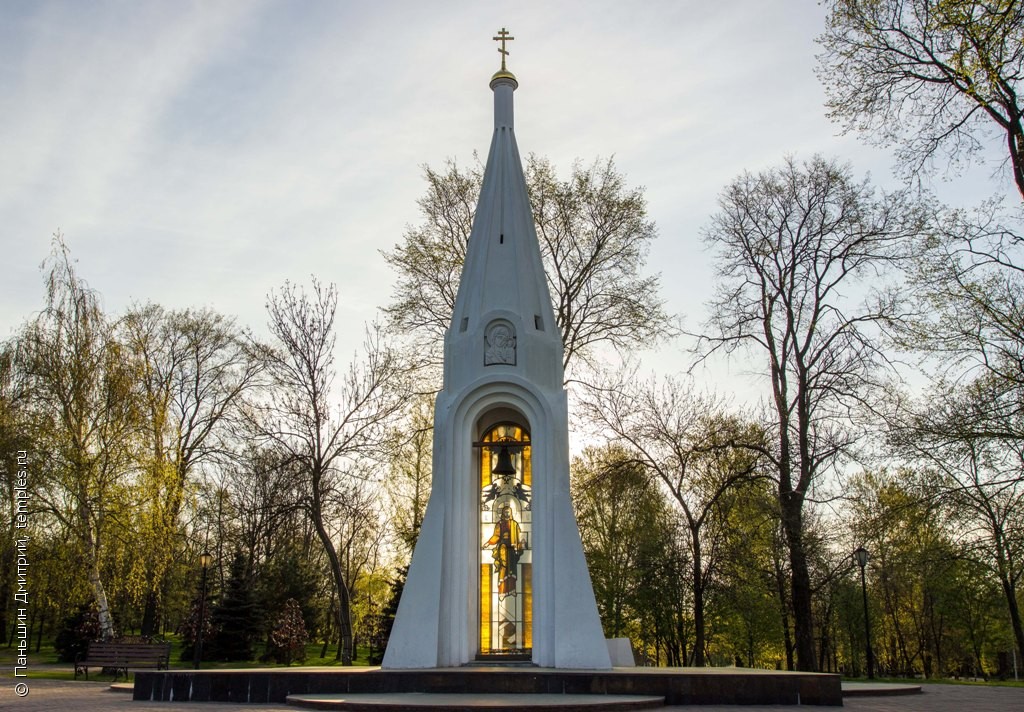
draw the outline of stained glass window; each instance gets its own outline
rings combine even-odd
[[[521,426],[511,423],[501,423],[490,429],[480,441],[480,657],[529,658],[532,646],[532,554],[531,547],[532,525],[532,477],[530,436]]]

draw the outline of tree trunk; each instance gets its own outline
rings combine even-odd
[[[775,578],[777,590],[786,657],[786,670],[790,671],[794,671],[794,647],[791,634],[789,619],[789,609],[785,592],[786,590],[784,573],[780,563],[776,560],[775,567]]]
[[[100,575],[96,551],[91,550],[91,559],[89,573],[89,580],[96,603],[101,637],[104,641],[114,639],[114,626],[105,591]]]
[[[691,545],[693,555],[692,570],[692,581],[694,605],[694,620],[695,630],[694,659],[693,663],[694,667],[705,667],[705,632],[702,569],[702,552],[697,530],[692,526],[690,527]]]
[[[1021,117],[1017,116],[1011,123],[1007,132],[1007,138],[1009,151],[1011,158],[1010,162],[1013,175],[1016,186],[1021,196],[1024,197],[1024,129],[1022,129]]]
[[[987,512],[992,534],[992,539],[995,549],[995,568],[1007,601],[1007,607],[1018,652],[1024,660],[1024,629],[1022,625],[1012,564],[1013,560],[1011,547],[1008,545],[1005,531],[994,514]]]
[[[1020,659],[1024,660],[1024,627],[1022,627],[1021,615],[1017,601],[1016,589],[1014,583],[1004,574],[1000,573],[1000,579],[1007,601],[1011,623]]]
[[[328,557],[339,603],[337,621],[339,628],[339,649],[342,665],[352,665],[353,659],[351,619],[351,610],[349,591],[345,581],[341,562],[332,540],[323,523],[322,514],[318,511],[314,511],[312,516],[314,527]]]
[[[37,633],[35,650],[36,654],[39,654],[46,621],[46,608],[43,609],[40,615],[40,621]]]
[[[790,555],[791,577],[791,593],[793,609],[796,658],[796,669],[805,672],[817,672],[814,638],[811,587],[806,552],[803,539],[802,512],[803,497],[797,492],[780,493],[780,502],[784,530]]]
[[[158,596],[156,591],[150,591],[147,595],[141,624],[140,635],[144,637],[150,637],[156,634],[157,630],[158,602]]]

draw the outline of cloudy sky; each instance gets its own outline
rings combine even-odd
[[[696,326],[711,282],[710,261],[699,238],[720,190],[739,173],[777,166],[786,154],[839,156],[882,185],[893,186],[887,154],[844,136],[824,117],[822,89],[813,72],[826,11],[813,0],[540,1],[170,0],[0,0],[0,265],[0,338],[5,338],[43,303],[40,263],[49,253],[52,233],[62,231],[84,278],[103,295],[106,308],[115,314],[134,301],[155,301],[168,307],[209,306],[260,332],[265,329],[264,296],[287,280],[308,282],[310,274],[339,286],[341,349],[353,352],[364,324],[390,299],[393,276],[380,254],[398,242],[406,225],[419,222],[416,201],[423,193],[422,164],[438,166],[449,156],[465,164],[490,145],[492,104],[488,81],[500,62],[492,36],[503,25],[514,34],[508,66],[517,75],[516,132],[521,151],[547,155],[559,167],[612,155],[632,185],[643,185],[660,235],[650,257],[651,270],[661,271],[669,307]],[[673,348],[658,357],[671,369]]]

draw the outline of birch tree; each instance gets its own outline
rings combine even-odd
[[[102,636],[107,640],[116,634],[101,567],[109,526],[108,515],[125,496],[128,479],[133,472],[139,437],[139,401],[125,349],[114,337],[115,329],[102,310],[98,295],[78,276],[66,245],[58,234],[46,268],[46,302],[43,311],[25,327],[20,339],[19,361],[28,382],[31,426],[45,456],[44,475],[39,491],[41,502],[69,532],[73,532],[97,608]]]

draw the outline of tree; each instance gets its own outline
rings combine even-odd
[[[744,481],[725,495],[721,506],[716,507],[714,529],[720,561],[717,588],[717,615],[722,643],[730,651],[730,659],[739,658],[748,667],[771,667],[779,664],[785,655],[788,666],[792,670],[792,647],[790,631],[789,597],[785,595],[785,572],[782,567],[785,557],[785,548],[781,536],[777,502],[771,481],[761,477]]]
[[[268,296],[269,327],[277,346],[268,353],[268,373],[274,383],[265,402],[254,406],[254,424],[263,439],[280,451],[283,462],[299,473],[298,505],[310,519],[328,561],[338,599],[339,646],[343,664],[352,664],[353,654],[350,587],[332,528],[337,512],[353,502],[353,496],[359,489],[359,480],[370,476],[362,469],[368,457],[377,455],[387,436],[389,420],[402,409],[404,368],[396,352],[381,340],[379,332],[369,331],[364,348],[365,362],[351,364],[343,379],[337,385],[333,351],[335,342],[334,323],[337,301],[336,287],[321,285],[314,277],[311,295],[287,282],[281,290]]]
[[[315,559],[314,544],[316,537],[311,523],[301,508],[303,473],[297,463],[287,460],[285,455],[271,445],[257,447],[258,432],[237,435],[247,438],[243,448],[224,467],[218,468],[219,482],[215,490],[206,494],[207,504],[216,508],[216,513],[204,508],[197,513],[199,519],[218,522],[218,530],[225,523],[230,531],[218,533],[217,542],[220,547],[233,543],[239,545],[252,565],[273,563],[282,557],[287,560],[296,558]]]
[[[705,231],[705,241],[714,249],[719,284],[710,303],[710,318],[696,348],[701,357],[742,347],[763,358],[770,387],[773,425],[764,454],[771,461],[789,554],[797,665],[800,670],[815,670],[810,577],[804,535],[804,504],[810,490],[854,443],[848,417],[875,385],[877,372],[886,362],[875,328],[901,317],[897,293],[879,286],[859,303],[850,295],[878,283],[893,262],[898,244],[921,231],[924,214],[903,192],[877,197],[867,182],[855,183],[848,168],[817,156],[802,165],[790,157],[781,167],[755,175],[746,173],[725,188],[719,199],[719,210]]]
[[[195,470],[229,448],[224,425],[235,417],[235,410],[246,390],[253,386],[261,370],[261,361],[255,357],[245,336],[230,319],[209,310],[168,311],[158,305],[148,304],[132,308],[120,321],[120,331],[131,358],[142,401],[146,449],[143,461],[146,501],[138,518],[142,523],[140,535],[151,542],[146,559],[146,610],[143,622],[143,635],[151,634],[156,621],[159,593],[163,588],[166,570],[177,552],[166,543],[179,532],[179,517]]]
[[[369,661],[370,665],[379,665],[382,661],[390,637],[408,573],[408,565],[398,566],[394,573],[394,578],[388,581],[387,598],[380,611],[377,623],[377,628],[370,640]]]
[[[252,576],[241,550],[236,550],[231,562],[229,575],[220,599],[211,611],[209,624],[213,631],[207,656],[212,659],[227,661],[245,661],[253,659],[253,645],[261,629],[262,614],[255,599],[252,583]]]
[[[670,534],[664,499],[650,475],[633,454],[622,447],[611,445],[603,448],[588,447],[573,461],[570,484],[582,541],[599,611],[606,636],[612,638],[627,636],[635,640],[639,620],[647,611],[642,610],[636,593],[649,583],[650,571],[643,564],[666,558]]]
[[[63,620],[55,637],[54,646],[60,662],[74,663],[83,658],[87,652],[89,644],[97,640],[101,637],[100,623],[95,606],[91,604],[80,604],[74,613]]]
[[[321,564],[322,558],[308,545],[317,543],[304,541],[300,537],[288,536],[294,532],[283,533],[282,540],[271,557],[263,560],[258,573],[259,603],[262,609],[269,612],[282,611],[287,606],[297,606],[303,633],[309,639],[316,631],[316,624],[319,619],[320,607],[319,595],[325,578]],[[297,630],[292,618],[288,629]],[[269,619],[268,624],[274,625],[275,621]],[[273,638],[273,628],[269,631]]]
[[[669,513],[668,523],[665,530],[667,540],[664,547],[657,551],[645,548],[641,553],[638,566],[641,571],[657,571],[657,576],[649,577],[636,593],[636,603],[640,629],[640,649],[643,656],[654,664],[674,667],[687,666],[692,658],[692,645],[694,638],[691,593],[691,564],[688,554],[689,545],[684,539],[682,517],[674,510]]]
[[[26,438],[24,413],[25,397],[23,377],[16,365],[17,342],[13,341],[0,343],[0,502],[3,510],[0,514],[0,555],[4,557],[0,572],[0,632],[9,630],[8,612],[12,612],[17,603],[14,598],[16,582],[16,539],[25,536],[27,527],[19,525],[17,517],[20,503],[23,513],[30,510],[30,504],[24,497],[24,490],[19,491],[18,487],[28,483],[21,480],[31,464],[25,461],[31,448]]]
[[[385,518],[381,498],[381,483],[364,476],[355,486],[349,488],[336,514],[337,538],[346,580],[349,586],[351,607],[350,612],[353,635],[365,640],[373,634],[379,612],[385,603],[384,596],[387,583],[381,572],[385,541],[388,533],[384,525]],[[376,467],[389,458],[390,451],[372,465]]]
[[[18,361],[26,379],[32,431],[46,456],[41,468],[45,474],[37,491],[45,508],[75,536],[95,600],[102,638],[113,638],[115,629],[101,569],[107,531],[107,513],[126,497],[125,483],[134,466],[134,449],[139,431],[139,410],[137,393],[123,345],[114,338],[112,326],[101,309],[98,295],[77,275],[67,247],[58,234],[47,267],[45,308],[20,335]]]
[[[182,643],[179,659],[185,661],[195,661],[196,646],[200,638],[212,646],[215,632],[212,621],[212,606],[208,598],[208,594],[201,580],[196,586],[187,611],[178,628]]]
[[[300,605],[294,598],[288,598],[281,610],[276,616],[273,628],[270,634],[270,654],[276,662],[289,665],[294,661],[304,662],[306,658],[305,649],[308,636]]]
[[[326,632],[324,612],[328,609],[327,601],[334,587],[326,556],[309,516],[300,505],[305,488],[305,477],[299,463],[287,461],[280,450],[269,445],[257,447],[259,434],[235,431],[236,437],[242,438],[242,450],[223,466],[210,472],[216,477],[207,478],[207,486],[200,489],[199,507],[194,516],[199,521],[216,522],[211,550],[218,559],[236,548],[240,549],[251,571],[257,605],[269,614],[263,632],[269,649],[269,637],[274,622],[272,614],[280,610],[289,598],[295,599],[300,606],[306,630],[311,638]]]
[[[649,246],[657,231],[648,217],[643,188],[629,188],[612,160],[596,161],[587,168],[575,162],[569,179],[561,181],[548,160],[530,154],[524,171],[557,322],[565,348],[563,366],[592,360],[596,348],[602,344],[624,349],[647,345],[675,331],[658,295],[659,277],[641,275]],[[391,305],[385,308],[391,328],[400,333],[413,333],[421,339],[421,350],[439,362],[439,345],[449,325],[483,176],[479,166],[462,171],[450,160],[442,171],[424,167],[428,188],[419,205],[425,220],[420,226],[408,228],[401,244],[383,256],[399,275]]]
[[[1020,197],[1024,199],[1024,106],[1020,99],[1024,81],[1024,6],[1012,0],[834,0],[824,37],[821,73],[828,91],[830,114],[849,129],[868,132],[878,143],[899,145],[898,157],[911,175],[926,171],[942,154],[953,162],[975,156],[994,135]],[[951,211],[933,234],[911,246],[917,267],[910,275],[917,302],[917,320],[903,322],[900,336],[905,347],[921,351],[936,364],[930,395],[909,426],[897,422],[895,431],[927,431],[928,442],[941,442],[943,451],[955,453],[953,481],[960,481],[968,471],[989,471],[983,462],[998,450],[1021,451],[1024,440],[1024,276],[1018,215],[1009,222],[989,204],[973,211]],[[1022,645],[1019,616],[1015,622],[1016,645]],[[976,463],[960,471],[961,462]]]
[[[919,670],[927,677],[946,671],[949,661],[950,629],[954,621],[964,618],[963,610],[951,600],[953,587],[961,585],[956,576],[964,566],[963,552],[952,540],[953,530],[947,509],[929,495],[928,478],[924,471],[907,467],[892,471],[866,472],[851,478],[847,486],[850,504],[849,521],[853,542],[869,549],[868,579],[876,611],[872,616],[876,657],[881,668],[909,672]],[[862,604],[858,594],[849,609],[852,651],[855,655],[864,649]]]
[[[395,429],[392,438],[398,443],[393,451],[389,476],[386,485],[391,505],[391,520],[395,535],[410,555],[418,538],[431,488],[432,470],[433,412],[431,400],[424,395],[419,395],[410,403],[406,417],[401,426]]]
[[[972,212],[955,211],[929,235],[910,246],[913,256],[909,278],[915,300],[914,319],[904,321],[898,334],[903,348],[917,351],[934,364],[932,399],[939,402],[961,401],[946,423],[965,436],[995,438],[1014,448],[1024,441],[1024,243],[1024,239],[1014,232],[992,206],[984,206]],[[972,394],[978,398],[969,404],[962,401]]]
[[[825,34],[818,40],[824,48],[819,72],[826,89],[831,117],[881,145],[897,145],[897,156],[912,174],[928,168],[937,156],[944,154],[954,161],[975,155],[992,132],[1001,138],[1017,190],[1024,198],[1024,104],[1020,103],[1024,79],[1024,6],[1015,0],[830,0],[831,9]]]
[[[979,420],[971,411],[987,403],[991,398],[974,392],[980,383],[976,381],[940,400],[930,397],[928,407],[918,406],[900,423],[892,423],[890,438],[904,457],[923,463],[934,471],[933,498],[956,514],[950,520],[959,522],[960,538],[971,546],[978,560],[990,569],[1002,587],[1006,608],[1019,654],[1024,658],[1024,621],[1020,610],[1019,587],[1024,575],[1024,441],[1000,439],[972,433],[971,428]],[[963,398],[954,397],[959,393],[965,393]],[[959,426],[966,421],[967,428]]]
[[[760,435],[757,429],[725,414],[721,406],[712,399],[696,396],[683,383],[667,378],[662,385],[651,383],[631,387],[634,374],[621,374],[620,378],[587,391],[581,410],[613,439],[635,453],[635,461],[658,478],[681,511],[685,524],[691,564],[690,580],[693,603],[695,635],[693,666],[704,667],[706,647],[705,597],[716,564],[715,539],[709,536],[715,510],[734,486],[752,477],[757,466]]]

